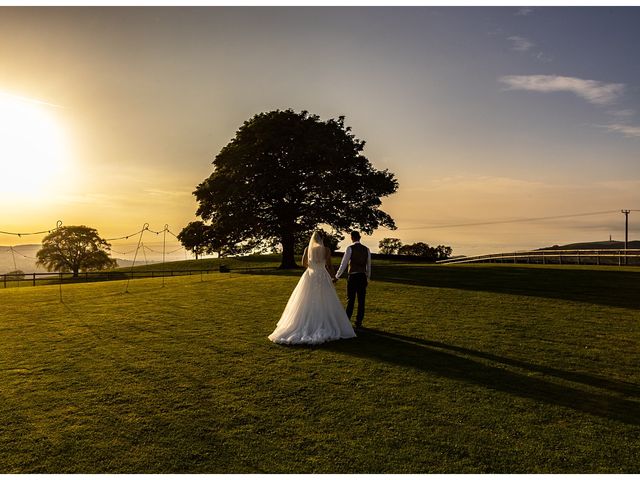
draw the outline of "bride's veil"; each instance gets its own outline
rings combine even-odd
[[[311,236],[307,250],[308,254],[308,259],[309,263],[322,263],[325,261],[324,256],[324,245],[322,237],[320,233],[316,231]]]

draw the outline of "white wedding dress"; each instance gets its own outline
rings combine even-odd
[[[318,344],[333,340],[356,337],[356,335],[337,295],[330,276],[325,267],[326,257],[326,250],[320,238],[314,233],[307,249],[308,255],[308,268],[303,274],[291,295],[280,319],[274,331],[268,338],[275,343],[284,344]]]

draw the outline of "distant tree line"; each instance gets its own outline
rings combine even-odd
[[[383,254],[391,254],[415,256],[434,261],[448,259],[451,255],[453,250],[450,246],[440,245],[432,247],[423,242],[419,242],[412,244],[403,244],[399,238],[384,238],[379,243],[379,252]]]

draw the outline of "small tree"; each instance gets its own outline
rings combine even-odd
[[[447,259],[452,253],[452,248],[444,245],[439,245],[436,247],[431,247],[427,244],[423,242],[419,242],[412,244],[404,245],[400,247],[398,253],[404,255],[416,256],[433,261]]]
[[[450,257],[452,253],[452,247],[443,245],[438,245],[436,248],[436,260],[442,260],[446,259]]]
[[[6,275],[6,279],[9,281],[19,281],[24,279],[25,277],[25,272],[22,270],[18,269],[8,272]]]
[[[431,249],[428,244],[422,242],[418,242],[413,244],[408,245],[404,245],[399,248],[399,254],[416,256],[421,257],[430,257]]]
[[[397,238],[383,238],[379,243],[379,249],[380,253],[385,254],[397,254],[399,249],[402,247],[402,242]]]
[[[210,228],[201,221],[194,221],[185,226],[177,236],[178,239],[182,244],[185,249],[194,253],[198,260],[199,255],[205,252],[209,243]]]
[[[117,267],[117,262],[109,257],[110,244],[99,236],[96,229],[82,225],[80,226],[67,226],[58,228],[44,238],[42,243],[42,247],[36,254],[37,264],[45,267],[48,271],[73,272],[73,276],[77,277],[80,270],[86,271]]]
[[[246,253],[258,249],[259,245],[255,242],[242,242],[238,239],[234,240],[230,235],[221,228],[216,225],[208,225],[201,221],[194,221],[185,226],[177,236],[185,249],[194,253],[197,260],[200,255],[205,253],[210,254],[217,253],[219,258],[229,255]]]

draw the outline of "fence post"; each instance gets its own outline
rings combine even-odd
[[[546,263],[545,259],[545,255],[543,250],[542,255],[542,263],[544,264]]]
[[[4,273],[3,278],[4,288],[7,288],[7,275],[5,274]]]
[[[577,262],[579,266],[581,263],[580,256],[580,252],[578,249],[577,254]]]
[[[33,273],[33,286],[36,286],[36,273]]]

